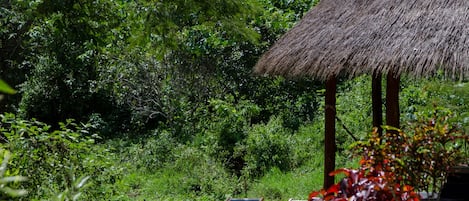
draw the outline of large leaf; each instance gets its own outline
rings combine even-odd
[[[7,83],[0,79],[0,92],[3,93],[10,94],[14,94],[17,92],[12,88],[7,84]]]

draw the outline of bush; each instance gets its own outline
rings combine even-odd
[[[227,195],[232,195],[239,191],[236,177],[230,173],[224,168],[222,163],[211,157],[199,149],[183,145],[179,145],[174,151],[176,156],[174,163],[168,167],[179,173],[184,175],[178,184],[178,188],[184,187],[184,191],[183,193],[193,197],[204,196],[210,198],[209,200],[225,200]]]
[[[137,140],[135,143],[128,139],[116,139],[109,141],[114,147],[119,147],[117,148],[121,151],[117,154],[119,155],[119,160],[123,163],[129,163],[131,167],[143,171],[147,171],[151,173],[160,168],[166,165],[167,162],[172,162],[174,159],[174,148],[178,146],[178,144],[168,131],[154,131],[154,136],[149,136],[149,137]]]
[[[362,162],[362,166],[358,170],[348,169],[339,169],[329,174],[334,175],[341,173],[345,174],[346,177],[342,179],[339,183],[332,185],[329,189],[313,192],[309,196],[308,201],[320,201],[324,200],[331,201],[345,201],[349,200],[364,201],[370,200],[385,201],[419,201],[419,195],[413,191],[413,187],[406,185],[401,185],[397,183],[395,178],[397,175],[380,165],[372,166],[366,162]]]
[[[237,153],[243,155],[246,165],[245,169],[251,176],[256,177],[262,176],[264,172],[269,170],[274,167],[277,167],[283,171],[291,170],[296,164],[295,155],[293,150],[296,143],[291,133],[288,132],[282,125],[280,118],[273,118],[265,125],[254,125],[249,131],[245,144],[241,145],[237,148]]]
[[[206,111],[197,111],[200,118],[197,123],[197,129],[192,129],[200,131],[193,138],[192,144],[196,147],[200,147],[212,157],[223,162],[225,167],[231,171],[239,175],[244,165],[244,160],[242,155],[236,155],[236,146],[243,144],[246,139],[251,118],[259,113],[259,108],[255,105],[248,101],[242,101],[236,104],[229,101],[214,99],[209,102],[210,104]]]
[[[451,168],[461,162],[463,154],[461,145],[466,143],[468,139],[467,135],[462,132],[457,125],[451,125],[451,119],[448,112],[445,113],[444,110],[435,110],[432,117],[428,119],[423,119],[411,124],[410,128],[405,131],[388,127],[384,127],[388,130],[381,136],[376,132],[371,133],[367,141],[357,143],[356,148],[359,154],[364,155],[366,159],[373,158],[370,165],[375,166],[384,163],[385,167],[393,171],[400,179],[402,184],[410,184],[420,191],[433,192],[439,192],[447,178]]]
[[[423,118],[416,122],[410,124],[410,128],[405,131],[385,126],[386,131],[382,134],[378,133],[376,128],[369,136],[368,140],[356,143],[354,147],[359,156],[363,157],[360,163],[361,167],[357,170],[349,169],[340,169],[329,174],[334,175],[344,173],[346,177],[326,190],[311,192],[309,200],[390,200],[419,200],[418,196],[414,191],[436,192],[440,191],[452,167],[458,164],[462,159],[461,144],[466,144],[469,138],[458,127],[451,124],[450,112],[442,108],[436,108],[432,116],[428,119]]]
[[[22,182],[27,180],[27,178],[25,177],[13,175],[16,173],[14,172],[12,173],[8,168],[7,170],[7,166],[10,161],[9,160],[11,156],[11,153],[7,150],[0,148],[0,164],[1,162],[0,169],[0,200],[5,200],[8,198],[22,196],[26,195],[28,193],[26,190],[20,189],[15,189],[15,186],[18,186],[18,182]]]
[[[0,115],[1,122],[0,125],[0,132],[5,137],[6,143],[1,145],[5,148],[12,151],[13,155],[11,162],[11,171],[15,172],[28,177],[28,181],[18,186],[31,192],[26,197],[18,198],[21,200],[41,199],[54,197],[59,192],[69,192],[75,189],[77,182],[81,183],[79,178],[83,178],[89,176],[92,183],[98,187],[95,188],[81,189],[84,197],[95,199],[102,198],[106,192],[104,188],[108,184],[112,183],[120,177],[120,173],[119,169],[115,168],[110,160],[110,154],[107,150],[94,146],[94,140],[97,136],[89,133],[85,125],[80,126],[69,119],[66,123],[60,123],[60,130],[50,130],[51,126],[35,120],[28,121],[16,118],[13,114]]]

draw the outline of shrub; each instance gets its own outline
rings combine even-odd
[[[283,171],[289,170],[296,165],[295,156],[293,149],[295,145],[295,141],[291,133],[289,133],[286,129],[282,127],[282,123],[280,118],[273,118],[265,125],[262,124],[253,126],[249,131],[245,144],[237,147],[237,154],[243,154],[246,165],[245,170],[248,171],[251,176],[258,177],[263,175],[263,173],[274,167],[277,167]]]
[[[115,139],[108,142],[112,142],[113,146],[120,150],[119,154],[119,160],[124,163],[129,163],[133,168],[150,172],[150,173],[164,166],[166,162],[170,162],[174,160],[174,148],[178,146],[178,144],[168,131],[161,131],[155,130],[153,136],[137,140],[137,142],[133,142],[129,139]],[[122,143],[124,144],[117,144]]]
[[[355,147],[360,155],[365,155],[365,158],[372,158],[370,166],[375,166],[386,161],[385,165],[389,170],[394,172],[401,180],[401,182],[409,184],[415,187],[418,191],[434,192],[438,192],[441,188],[447,177],[451,167],[457,165],[462,159],[463,154],[461,150],[461,145],[468,141],[468,137],[455,125],[450,125],[451,119],[450,114],[441,110],[436,110],[431,118],[426,120],[422,119],[412,124],[407,132],[389,127],[384,127],[388,130],[381,136],[376,132],[372,132],[367,141],[357,143]]]
[[[80,188],[85,198],[96,199],[102,198],[106,192],[103,188],[108,184],[119,178],[120,170],[114,167],[110,160],[110,154],[107,150],[94,146],[94,140],[97,136],[89,133],[85,125],[80,126],[69,119],[66,123],[60,123],[60,130],[50,130],[51,126],[35,120],[28,121],[16,118],[13,114],[0,115],[0,133],[5,137],[6,143],[1,145],[6,149],[11,150],[13,154],[11,162],[11,171],[15,172],[28,177],[28,181],[21,183],[20,187],[32,192],[25,197],[19,198],[28,200],[50,198],[54,196],[59,192],[71,192],[76,186],[77,182],[81,183],[79,178],[83,178],[87,176],[91,177],[90,181],[98,187],[85,189]]]
[[[175,159],[174,163],[166,167],[173,169],[174,171],[184,175],[177,184],[177,188],[184,188],[182,193],[195,197],[204,196],[212,200],[222,200],[226,199],[226,195],[232,195],[240,191],[238,186],[236,177],[227,171],[224,167],[222,163],[211,157],[203,151],[199,149],[184,145],[180,145],[174,149]]]
[[[361,167],[357,170],[349,169],[340,169],[329,174],[334,175],[344,173],[346,177],[328,189],[310,193],[309,200],[418,200],[419,198],[414,189],[419,191],[434,192],[440,191],[446,179],[451,167],[456,165],[462,160],[461,144],[467,142],[468,138],[457,126],[451,125],[450,112],[437,108],[430,119],[422,119],[411,124],[410,128],[406,132],[385,125],[386,131],[382,134],[378,133],[376,128],[370,135],[368,140],[356,143],[354,147],[358,154],[364,158],[360,162]]]
[[[228,168],[231,171],[239,175],[244,165],[243,155],[237,155],[235,150],[238,145],[243,144],[247,137],[251,119],[254,116],[259,113],[259,108],[254,104],[248,101],[242,101],[236,104],[231,101],[227,101],[216,99],[210,101],[210,104],[207,111],[201,111],[200,117],[198,124],[200,131],[195,137],[193,141],[196,147],[202,147],[211,156],[224,163],[224,166]]]
[[[408,185],[401,185],[395,181],[396,175],[391,171],[386,170],[382,165],[371,166],[366,162],[362,160],[362,165],[358,170],[348,169],[339,169],[329,174],[334,175],[341,173],[345,174],[346,177],[342,179],[339,183],[335,184],[328,189],[310,193],[308,200],[313,201],[327,200],[334,201],[345,201],[349,200],[362,201],[372,200],[383,201],[415,201],[419,200],[418,194],[414,192],[412,187]]]
[[[16,189],[15,186],[18,186],[18,182],[23,182],[27,180],[27,178],[26,177],[18,176],[14,176],[15,173],[7,169],[7,166],[10,161],[9,160],[11,156],[11,153],[7,150],[0,148],[0,164],[1,162],[0,169],[0,200],[5,200],[8,198],[22,196],[26,195],[28,193],[26,190],[22,189]]]

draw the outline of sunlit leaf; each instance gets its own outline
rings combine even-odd
[[[26,195],[28,192],[25,190],[19,190],[13,189],[9,187],[2,187],[1,189],[0,187],[0,191],[1,191],[8,195],[12,197],[17,197]]]
[[[16,182],[27,181],[27,178],[22,176],[13,176],[9,177],[5,177],[0,179],[0,184],[5,184],[11,182]]]
[[[80,197],[82,193],[80,192],[76,194],[75,194],[72,199],[74,201],[75,201],[79,200],[79,196]]]
[[[75,188],[79,189],[83,187],[87,182],[90,177],[91,176],[88,176],[81,178],[77,184],[76,183]]]
[[[10,94],[14,94],[17,92],[12,88],[7,84],[7,83],[0,79],[0,92],[3,93]]]

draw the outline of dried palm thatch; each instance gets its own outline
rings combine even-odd
[[[373,73],[377,72],[399,74],[406,73],[418,76],[428,76],[440,69],[444,70],[449,76],[458,77],[468,73],[469,67],[469,0],[322,0],[319,4],[307,13],[301,21],[275,43],[271,49],[262,56],[255,68],[255,72],[261,74],[292,76],[310,76],[323,80],[332,75],[346,75],[351,77],[364,73]]]

